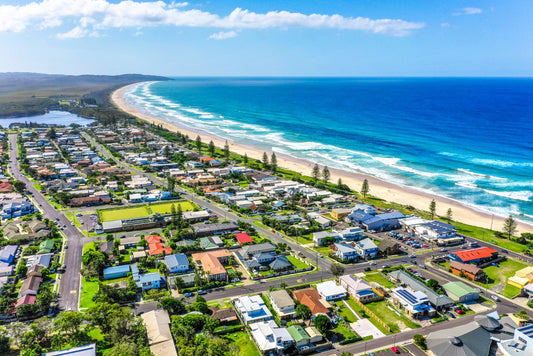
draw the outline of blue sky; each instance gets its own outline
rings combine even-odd
[[[369,0],[239,1],[212,0],[199,2],[118,0],[0,0],[0,70],[74,74],[106,74],[139,73],[178,76],[533,76],[533,2],[529,0],[503,1],[477,0],[468,1],[416,0]]]

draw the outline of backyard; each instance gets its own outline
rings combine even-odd
[[[413,329],[419,327],[419,325],[413,322],[406,317],[398,313],[394,310],[389,308],[386,301],[379,301],[366,304],[366,308],[367,307],[378,317],[390,327],[393,332],[400,332],[402,329],[409,328]]]
[[[246,331],[240,331],[236,332],[227,334],[220,336],[223,338],[231,341],[235,345],[239,347],[240,351],[238,354],[240,356],[260,356],[260,354]]]
[[[374,282],[379,284],[385,288],[390,288],[394,287],[394,283],[390,281],[378,271],[373,272],[365,273],[365,276],[362,278],[368,282]]]
[[[291,255],[288,255],[286,256],[291,264],[297,269],[303,269],[311,267],[307,264],[301,261],[297,258]]]

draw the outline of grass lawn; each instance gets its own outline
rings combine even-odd
[[[95,304],[92,299],[98,291],[98,280],[96,279],[89,281],[87,281],[85,277],[82,277],[81,285],[80,298],[80,303],[79,308],[89,308]]]
[[[365,312],[353,299],[350,298],[345,301],[352,307],[352,308],[361,318],[365,318],[369,320],[373,325],[386,335],[391,334],[391,332],[386,329],[372,317]]]
[[[477,239],[491,243],[505,249],[520,253],[525,247],[525,246],[513,241],[498,238],[494,237],[494,232],[489,229],[473,226],[465,224],[458,222],[452,221],[452,225],[456,226],[457,233],[458,233],[473,237]]]
[[[402,315],[399,315],[394,311],[390,309],[385,301],[379,301],[366,304],[366,306],[384,322],[390,327],[393,332],[399,332],[400,330],[399,323],[403,322],[406,327],[413,328],[413,329],[420,326],[412,322],[406,317]]]
[[[238,354],[240,356],[261,356],[257,349],[255,345],[250,338],[246,331],[241,331],[237,332],[223,335],[221,337],[230,341],[234,344],[239,347],[240,351]]]
[[[75,222],[74,223],[77,228],[79,228],[81,227],[81,223],[79,221],[76,216],[76,213],[72,212],[69,212],[65,213],[65,215],[71,222]]]
[[[506,284],[505,288],[499,293],[504,296],[509,298],[513,298],[514,297],[520,293],[520,288],[507,284]]]
[[[197,207],[192,202],[188,201],[180,201],[178,202],[170,202],[166,203],[156,204],[149,205],[149,209],[150,209],[152,213],[158,213],[162,214],[171,213],[171,209],[172,205],[175,205],[176,210],[180,204],[182,211],[190,211],[195,209]]]
[[[288,255],[286,256],[290,262],[296,269],[300,269],[309,268],[309,265],[303,262],[291,255]]]
[[[506,259],[508,260],[498,263],[499,267],[491,266],[484,268],[484,270],[487,275],[489,279],[489,283],[484,286],[490,288],[500,283],[501,282],[506,283],[507,279],[508,278],[513,276],[517,270],[524,269],[526,265],[517,261],[510,259]]]
[[[368,282],[375,282],[386,288],[391,288],[395,285],[379,272],[368,272],[370,273],[365,273],[365,277],[362,278]]]
[[[88,251],[91,250],[95,250],[94,245],[92,242],[90,242],[86,243],[83,247],[83,254]]]
[[[146,206],[138,206],[134,207],[117,209],[105,209],[99,211],[102,222],[117,220],[145,217],[149,215],[149,212]]]
[[[357,318],[344,303],[343,301],[336,301],[335,303],[338,307],[342,308],[338,311],[339,315],[349,323],[350,323],[354,322],[358,320]]]

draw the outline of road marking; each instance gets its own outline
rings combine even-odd
[[[77,290],[71,290],[70,293],[72,294],[76,294],[77,292]]]

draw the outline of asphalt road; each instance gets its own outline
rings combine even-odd
[[[80,283],[81,257],[84,243],[93,239],[88,239],[66,218],[64,214],[56,210],[37,189],[34,188],[33,184],[20,170],[19,163],[17,159],[18,151],[16,142],[17,138],[16,134],[9,134],[10,152],[10,165],[11,171],[15,179],[25,183],[27,190],[31,192],[34,200],[39,204],[39,208],[44,211],[43,215],[51,220],[56,221],[61,226],[66,225],[63,231],[67,239],[64,263],[66,270],[62,275],[59,284],[59,296],[58,303],[60,310],[78,310],[78,298]]]

